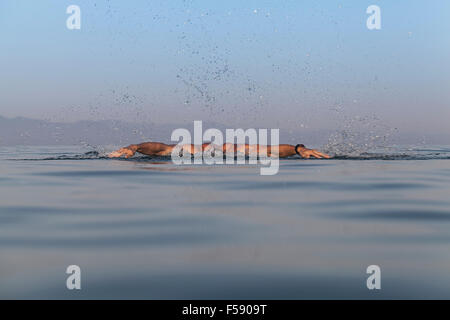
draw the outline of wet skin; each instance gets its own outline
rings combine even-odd
[[[296,146],[287,144],[280,144],[277,149],[270,146],[242,144],[233,144],[227,143],[220,146],[209,144],[198,145],[188,144],[181,146],[183,151],[193,154],[203,151],[208,151],[212,148],[218,150],[222,149],[223,154],[230,153],[234,154],[238,152],[247,155],[256,155],[260,153],[270,156],[278,154],[278,157],[283,158],[295,155],[297,153],[303,158],[330,158],[330,156],[313,149],[309,149],[301,145],[297,145],[297,152],[296,151]],[[170,156],[176,145],[172,144],[170,145],[158,142],[146,142],[135,145],[130,145],[112,152],[107,156],[111,158],[121,157],[130,158],[137,152],[145,155],[154,156]]]

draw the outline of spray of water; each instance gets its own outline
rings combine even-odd
[[[340,121],[339,129],[330,136],[324,148],[326,152],[335,156],[344,156],[357,157],[368,153],[377,152],[381,152],[386,153],[391,151],[391,137],[396,133],[397,129],[388,126],[375,116],[357,116],[349,117],[343,116],[344,119]]]

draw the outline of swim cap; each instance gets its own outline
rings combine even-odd
[[[301,156],[297,149],[298,149],[298,147],[306,148],[305,147],[303,144],[298,144],[295,146],[295,150],[296,154],[299,154],[297,155]]]

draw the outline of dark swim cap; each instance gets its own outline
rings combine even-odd
[[[298,147],[306,148],[305,147],[303,144],[298,144],[295,146],[295,150],[296,154],[299,154],[297,155],[301,156],[298,151],[298,149],[297,151]]]

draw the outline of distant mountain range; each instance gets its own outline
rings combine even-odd
[[[0,146],[31,145],[90,145],[94,146],[115,145],[124,145],[146,141],[159,141],[169,143],[172,131],[177,128],[185,128],[193,132],[193,123],[189,122],[182,124],[129,123],[124,121],[110,120],[103,120],[93,121],[89,120],[73,122],[54,122],[21,117],[13,118],[7,118],[0,116]],[[280,143],[303,143],[307,145],[319,147],[330,142],[345,143],[346,134],[341,135],[339,131],[307,129],[291,130],[284,130],[280,127]],[[382,143],[389,144],[411,144],[415,145],[432,144],[450,145],[450,135],[434,134],[423,135],[411,133],[397,133]],[[225,134],[226,125],[210,122],[203,122],[203,129],[214,128],[221,130]]]
[[[187,128],[193,135],[193,122],[189,122],[181,124],[128,123],[130,122],[114,120],[105,120],[93,121],[89,120],[73,122],[54,122],[21,117],[13,118],[7,118],[0,116],[0,146],[31,145],[80,145],[80,144],[97,146],[100,145],[123,145],[145,141],[158,141],[170,143],[170,138],[173,130],[179,128]],[[298,137],[302,136],[302,139],[307,139],[309,143],[319,143],[318,139],[312,137],[306,138],[304,133],[284,132],[280,129],[280,142],[291,143],[295,143],[299,141]],[[216,128],[220,130],[225,134],[226,125],[203,121],[203,130],[210,128]],[[314,136],[321,137],[322,143],[327,142],[325,141],[330,132],[317,134],[315,131]],[[309,135],[314,132],[309,132]]]

